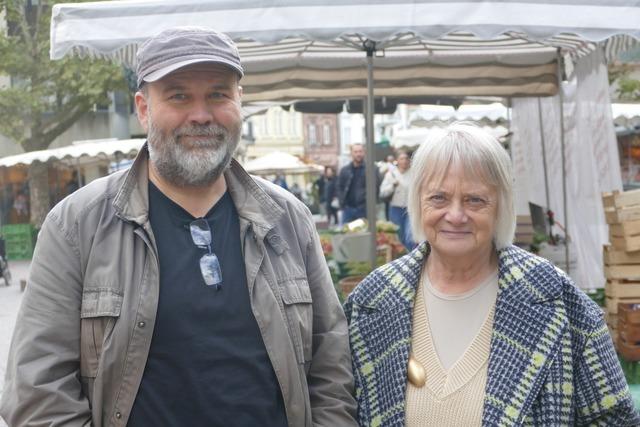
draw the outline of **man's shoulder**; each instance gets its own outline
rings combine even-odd
[[[298,211],[309,212],[308,208],[297,198],[289,191],[263,178],[256,176],[252,176],[255,183],[270,197],[281,207],[290,207]]]
[[[341,177],[352,173],[353,169],[353,164],[351,161],[340,168],[339,173],[339,177]]]

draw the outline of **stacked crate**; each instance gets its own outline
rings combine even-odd
[[[624,360],[632,362],[640,361],[640,304],[619,304],[618,327],[617,349]]]
[[[606,319],[617,347],[620,353],[623,346],[628,357],[632,353],[629,348],[630,342],[622,338],[623,333],[629,339],[635,337],[625,328],[633,322],[621,318],[621,308],[624,306],[628,308],[635,304],[640,304],[640,190],[624,192],[616,192],[603,195],[603,201],[606,219],[609,226],[610,233],[609,238],[611,245],[604,248],[604,258],[606,282],[605,288],[606,302]]]
[[[517,218],[516,226],[514,243],[518,246],[528,249],[533,242],[534,230],[532,222],[532,219],[530,215],[518,215]]]
[[[6,255],[9,260],[16,260],[31,259],[34,248],[34,239],[35,235],[34,228],[31,224],[10,224],[2,226],[2,235],[5,240]]]

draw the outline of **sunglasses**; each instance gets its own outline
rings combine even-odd
[[[213,252],[211,248],[212,244],[212,233],[207,220],[200,218],[191,222],[189,226],[191,235],[193,242],[197,247],[208,250],[208,253],[203,255],[200,259],[200,267],[201,273],[206,285],[210,286],[214,286],[216,290],[220,290],[222,283],[222,274],[218,258]]]

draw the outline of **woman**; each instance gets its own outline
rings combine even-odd
[[[333,219],[333,225],[339,225],[338,216],[337,187],[337,180],[335,174],[335,170],[331,167],[327,166],[325,169],[323,192],[323,198],[327,215],[328,225],[331,225]]]
[[[559,270],[545,260],[511,245],[515,227],[510,159],[496,139],[473,125],[454,124],[430,138],[414,153],[408,208],[414,238],[424,242],[409,254],[374,271],[349,296],[345,308],[348,317],[360,424],[364,426],[486,425],[636,425],[640,423],[599,308]]]
[[[380,198],[386,198],[391,197],[389,211],[389,220],[398,226],[398,236],[402,244],[409,250],[413,249],[414,245],[411,235],[409,219],[407,212],[408,189],[409,179],[410,156],[405,150],[399,150],[397,156],[397,166],[390,166],[384,177],[380,189]]]

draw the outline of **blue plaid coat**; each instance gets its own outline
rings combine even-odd
[[[512,245],[499,252],[499,290],[496,304],[483,413],[483,426],[531,425],[542,426],[591,425],[623,426],[640,425],[640,418],[635,409],[600,308],[575,286],[567,276],[548,262]],[[429,252],[429,244],[423,243],[411,253],[375,270],[349,296],[345,308],[349,323],[359,421],[362,426],[404,426],[407,365],[411,344],[412,308],[421,270]]]

